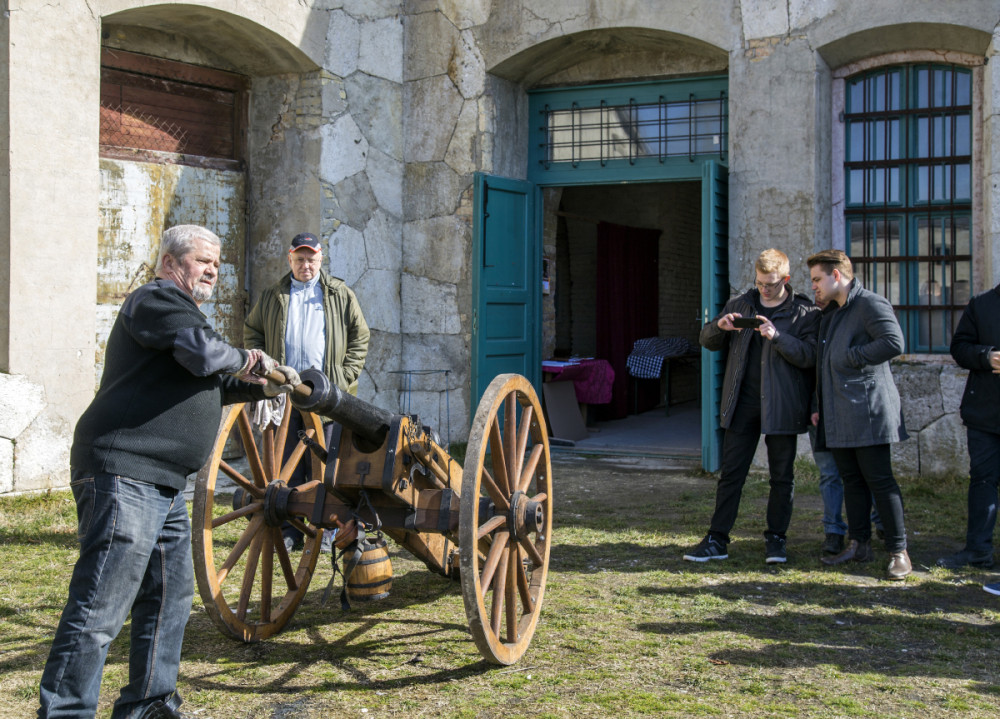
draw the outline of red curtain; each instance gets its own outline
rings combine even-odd
[[[636,339],[658,336],[658,258],[659,230],[636,228],[601,222],[597,231],[596,344],[597,356],[608,360],[616,373],[611,404],[594,406],[598,420],[625,418],[630,413],[646,411],[655,407],[659,399],[659,380],[641,380],[637,383],[628,373],[626,361]]]

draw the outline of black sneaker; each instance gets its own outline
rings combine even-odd
[[[702,563],[711,560],[723,560],[728,559],[727,546],[713,535],[709,534],[694,548],[687,553],[683,555],[683,560]]]
[[[765,535],[765,549],[766,557],[765,561],[767,564],[782,563],[787,562],[786,543],[785,539],[776,535]]]
[[[940,567],[948,569],[957,569],[968,566],[986,569],[992,568],[994,564],[993,555],[992,551],[985,553],[977,553],[964,549],[955,554],[938,559],[936,564]]]
[[[180,711],[179,706],[183,703],[178,694],[174,693],[169,695],[166,701],[162,700],[157,700],[145,708],[139,719],[193,719],[193,715]]]
[[[824,554],[835,555],[840,554],[844,548],[844,535],[835,533],[826,533],[822,550]]]

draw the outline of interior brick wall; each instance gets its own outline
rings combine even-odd
[[[589,356],[595,354],[596,254],[596,221],[601,220],[629,226],[660,229],[659,274],[659,336],[683,336],[696,346],[701,324],[700,312],[701,236],[700,182],[564,188],[558,210],[562,213],[557,224],[555,257],[557,261],[549,268],[555,294],[553,316],[544,318],[556,326],[543,328],[543,335],[554,337],[554,347],[570,349],[576,355]],[[673,403],[698,399],[700,364],[696,361],[674,364],[671,381]],[[546,205],[546,215],[555,214],[555,208]]]

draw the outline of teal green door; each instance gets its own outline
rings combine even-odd
[[[475,177],[474,200],[473,255],[475,265],[472,272],[473,307],[472,336],[472,414],[491,380],[499,374],[512,372],[524,375],[535,387],[540,389],[541,360],[540,353],[540,334],[541,254],[535,229],[534,186],[531,182],[514,180],[477,173]]]
[[[710,160],[703,165],[702,193],[702,320],[705,324],[722,310],[729,295],[728,252],[728,179],[726,167]],[[721,390],[725,364],[725,353],[702,350],[701,387],[702,421],[702,455],[703,469],[712,472],[719,470],[723,431],[719,425]]]

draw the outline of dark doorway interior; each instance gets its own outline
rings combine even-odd
[[[577,446],[675,454],[700,453],[700,363],[695,356],[672,360],[658,379],[636,379],[624,364],[636,338],[685,338],[695,349],[700,328],[701,242],[701,189],[699,181],[668,183],[570,187],[546,195],[546,216],[555,215],[554,234],[547,237],[546,252],[554,292],[545,319],[545,356],[597,357],[611,362],[616,378],[611,403],[585,407],[590,433]]]

